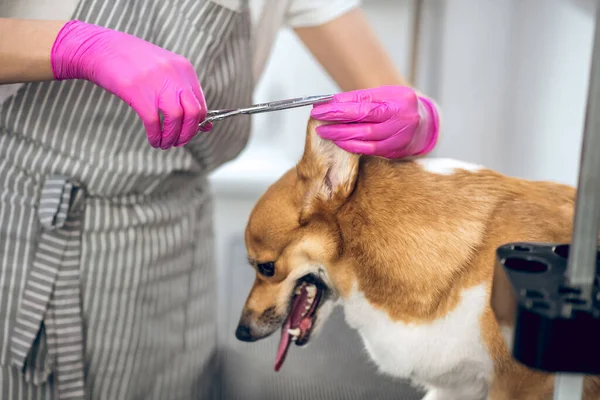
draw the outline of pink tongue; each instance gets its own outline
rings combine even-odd
[[[291,319],[289,315],[284,324],[281,333],[281,337],[276,356],[274,369],[277,373],[279,371],[285,360],[289,347],[291,343],[291,335],[287,332],[291,325]]]
[[[284,362],[291,343],[291,336],[287,330],[293,327],[296,328],[301,326],[302,316],[308,295],[305,289],[303,288],[300,294],[295,297],[289,314],[282,328],[280,341],[276,356],[274,368],[276,372],[279,371]]]

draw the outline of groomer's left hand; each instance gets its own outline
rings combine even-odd
[[[317,133],[325,139],[331,140],[342,149],[353,153],[377,156],[394,159],[425,154],[433,149],[437,141],[439,126],[439,116],[435,105],[431,100],[419,95],[410,87],[400,86],[383,86],[378,88],[338,93],[331,102],[315,105],[310,114],[315,119],[331,123],[317,128]]]

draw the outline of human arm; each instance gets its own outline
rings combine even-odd
[[[408,82],[400,73],[376,35],[361,8],[355,8],[333,20],[317,26],[299,27],[293,29],[302,42],[338,85],[344,91],[372,88],[387,85],[398,85],[407,86]]]
[[[206,117],[206,103],[194,68],[187,59],[129,34],[78,21],[36,21],[0,19],[0,52],[3,61],[0,67],[0,84],[52,80],[84,79],[90,81],[122,99],[139,115],[145,127],[149,143],[154,147],[165,149],[186,144],[198,131],[198,124]],[[164,124],[160,123],[160,113],[164,114]],[[203,130],[208,130],[212,127],[208,123]]]
[[[29,82],[53,80],[54,76],[52,70],[50,56],[52,47],[56,37],[67,21],[47,21],[0,18],[0,60],[0,84],[23,83]]]
[[[371,27],[363,11],[359,8],[355,8],[323,24],[294,28],[300,39],[345,93],[338,94],[332,102],[315,106],[310,114],[315,118],[332,123],[318,127],[317,131],[321,136],[332,141],[345,150],[356,153],[381,156],[388,158],[398,158],[426,154],[432,150],[437,142],[439,130],[439,118],[437,106],[432,100],[415,92],[396,68]]]

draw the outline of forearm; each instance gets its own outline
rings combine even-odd
[[[0,18],[0,65],[0,84],[4,84],[50,80],[54,78],[51,65],[50,56],[55,39],[66,21],[50,21],[24,20]]]
[[[343,91],[355,90],[388,85],[409,85],[405,78],[401,75],[378,39],[361,9],[356,9],[328,23],[316,27],[296,28],[295,31],[301,40],[319,62],[336,82]]]

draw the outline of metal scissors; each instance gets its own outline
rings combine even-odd
[[[317,95],[315,96],[309,96],[257,104],[244,108],[235,109],[209,110],[207,113],[207,117],[199,124],[199,128],[207,123],[221,120],[238,115],[245,114],[252,114],[276,111],[294,108],[321,103],[329,101],[333,99],[334,95]]]

